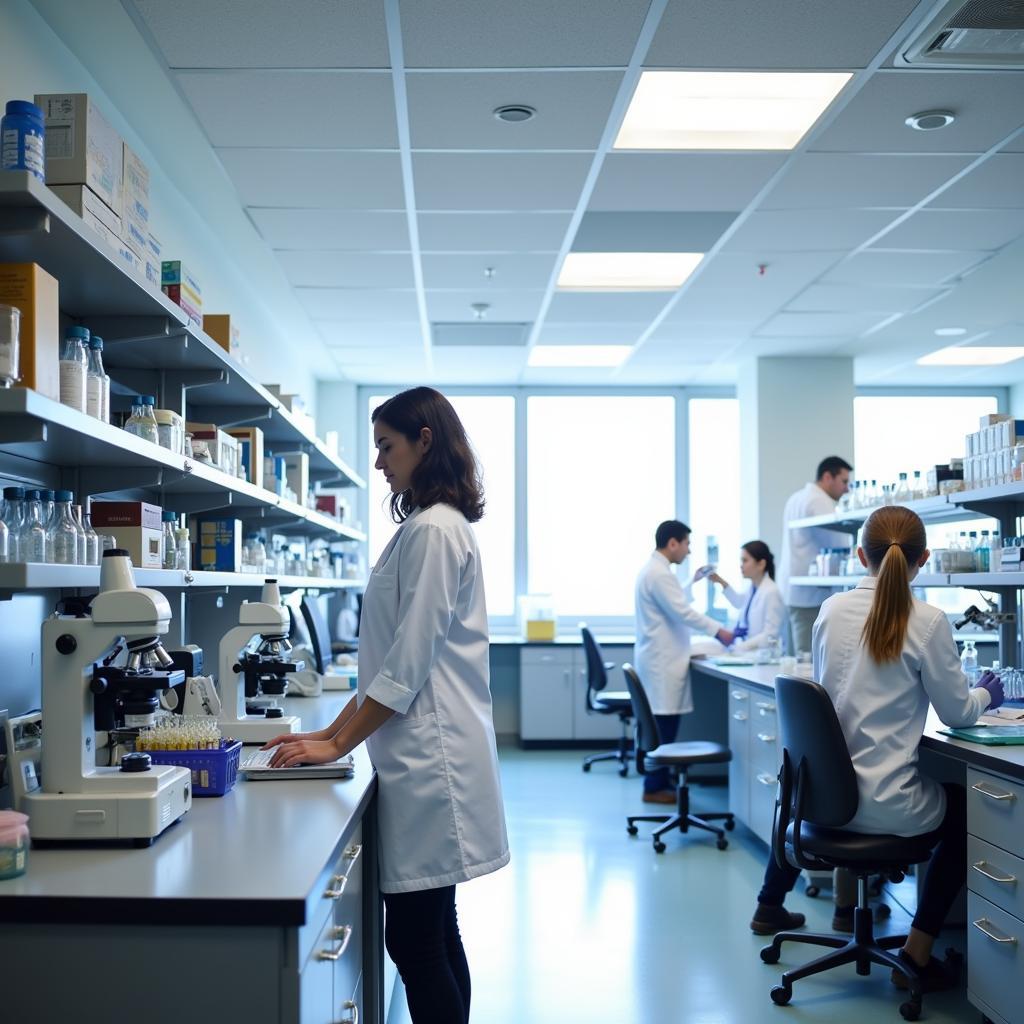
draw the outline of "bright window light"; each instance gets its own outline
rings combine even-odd
[[[651,253],[635,252],[611,253],[570,252],[566,257],[559,275],[557,287],[565,291],[675,291],[690,276],[703,257],[703,253]]]
[[[917,359],[918,365],[931,366],[992,366],[1005,364],[1024,357],[1024,347],[963,347],[951,346],[939,350]]]
[[[788,150],[794,148],[850,79],[850,73],[643,71],[613,148],[618,149],[751,150]]]
[[[625,360],[633,347],[629,345],[537,345],[529,353],[528,365],[532,367],[616,367]]]

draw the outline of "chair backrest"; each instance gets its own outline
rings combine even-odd
[[[859,800],[856,774],[835,708],[827,692],[819,683],[801,677],[778,675],[775,682],[775,694],[782,741],[792,775],[792,799],[799,802],[799,819],[821,826],[840,828],[848,823],[856,812]]]
[[[607,684],[607,675],[604,665],[604,658],[599,646],[593,635],[585,623],[580,623],[582,641],[586,659],[586,669],[587,687],[589,692],[596,693],[606,688]]]
[[[645,690],[639,677],[631,664],[625,663],[622,667],[631,701],[636,727],[636,736],[635,747],[638,769],[642,771],[643,758],[648,753],[661,745],[660,732]]]

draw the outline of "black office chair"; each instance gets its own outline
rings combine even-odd
[[[629,733],[629,726],[632,720],[632,707],[628,691],[611,691],[607,689],[607,672],[615,667],[614,663],[604,661],[602,653],[595,639],[583,622],[580,626],[586,659],[586,686],[584,694],[586,712],[605,715],[618,714],[621,728],[617,751],[588,756],[584,759],[582,767],[584,772],[589,772],[593,763],[610,760],[618,761],[620,765],[619,772],[620,777],[628,777],[629,763],[633,753]]]
[[[627,817],[627,833],[637,835],[636,822],[665,823],[651,834],[655,851],[661,854],[666,848],[660,836],[676,828],[685,833],[692,827],[716,834],[718,850],[724,850],[729,846],[722,829],[708,823],[715,820],[723,820],[725,830],[731,831],[735,826],[732,812],[716,812],[697,817],[689,812],[688,768],[694,764],[726,763],[731,760],[731,750],[717,743],[701,741],[662,743],[657,723],[641,681],[631,664],[623,664],[623,668],[636,722],[636,761],[638,772],[642,774],[667,766],[675,778],[677,794],[677,812],[673,815],[644,815]]]
[[[776,678],[775,693],[784,751],[773,836],[773,854],[777,863],[814,871],[830,871],[837,866],[850,869],[858,879],[858,896],[852,937],[796,932],[781,932],[759,953],[766,964],[778,963],[782,944],[787,941],[827,947],[835,950],[785,974],[770,994],[774,1003],[785,1006],[791,999],[793,982],[853,962],[859,975],[868,975],[872,963],[894,968],[907,980],[910,996],[899,1008],[904,1019],[916,1020],[921,1012],[921,987],[916,971],[892,952],[905,944],[906,935],[875,937],[868,899],[868,879],[876,873],[900,882],[911,865],[929,860],[935,837],[910,837],[856,833],[843,828],[855,815],[859,801],[856,774],[834,706],[823,686],[808,679],[781,675]]]

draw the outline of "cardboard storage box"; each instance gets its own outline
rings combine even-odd
[[[285,458],[272,456],[264,457],[263,488],[283,498],[286,482]]]
[[[119,217],[122,212],[122,175],[123,147],[122,139],[86,93],[37,94],[33,101],[44,111],[45,129],[45,171],[47,184],[87,184]]]
[[[284,479],[288,486],[295,494],[299,503],[304,504],[309,488],[309,455],[304,452],[278,452],[274,455],[283,459],[285,472]]]
[[[317,492],[315,496],[316,509],[334,518],[343,523],[349,519],[349,498],[338,489]]]
[[[73,185],[51,185],[51,191],[67,205],[91,227],[95,229],[106,239],[112,234],[119,239],[122,232],[122,220],[108,205],[87,186],[75,184]]]
[[[0,303],[17,307],[21,313],[19,335],[19,386],[32,389],[49,398],[59,402],[59,354],[60,334],[58,281],[35,263],[17,264],[0,264]]]
[[[227,434],[239,442],[239,458],[245,471],[246,479],[252,484],[259,487],[263,487],[264,474],[264,439],[262,430],[257,427],[228,429]]]
[[[199,567],[204,570],[214,571],[237,572],[241,571],[242,536],[242,521],[231,518],[201,519],[198,535]]]
[[[202,322],[201,306],[196,304],[194,295],[187,286],[161,284],[162,290],[172,302],[180,306],[185,313],[199,326]]]
[[[97,532],[114,536],[117,547],[127,550],[135,567],[162,569],[162,534],[161,507],[144,502],[120,501],[93,501],[91,505],[91,521]]]
[[[122,148],[122,184],[123,206],[122,212],[123,230],[122,238],[136,253],[142,259],[146,258],[149,229],[149,169],[141,158],[124,142]]]
[[[213,463],[223,471],[232,476],[236,476],[239,462],[239,443],[233,436],[212,424],[187,422],[185,430],[192,434],[193,446],[196,441],[202,441],[206,443]]]
[[[203,314],[203,330],[227,352],[236,358],[239,351],[239,331],[229,314]]]

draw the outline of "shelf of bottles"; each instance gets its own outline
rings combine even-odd
[[[920,573],[912,583],[912,587],[957,587],[991,589],[1000,587],[1015,588],[1024,586],[1024,573],[1012,572],[992,572],[982,573],[964,572],[962,573]],[[812,586],[836,588],[855,588],[864,575],[844,575],[826,576],[810,575],[789,578],[791,584],[801,586]]]

